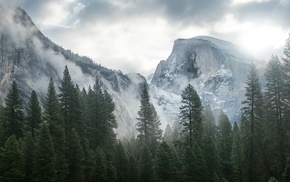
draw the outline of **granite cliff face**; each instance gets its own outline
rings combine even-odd
[[[59,87],[65,65],[67,65],[71,75],[73,82],[81,88],[88,88],[89,85],[93,86],[97,76],[100,79],[103,89],[106,89],[112,96],[115,103],[115,115],[119,126],[117,130],[118,137],[123,137],[127,135],[135,135],[135,127],[137,112],[139,108],[139,97],[140,85],[146,83],[145,78],[139,74],[124,74],[120,71],[111,70],[93,62],[90,58],[84,56],[80,56],[55,44],[42,34],[37,28],[26,13],[20,8],[14,9],[0,6],[0,14],[3,18],[0,23],[0,105],[4,105],[4,99],[13,80],[17,82],[20,91],[25,104],[27,104],[29,98],[32,90],[36,90],[41,102],[43,102],[47,89],[50,76],[54,79],[57,88]]]
[[[158,104],[164,112],[169,122],[177,120],[179,108],[180,99],[179,99],[183,89],[190,83],[194,86],[202,100],[203,106],[210,106],[216,115],[222,110],[227,114],[231,121],[237,121],[240,116],[241,101],[244,100],[245,87],[244,83],[247,75],[251,60],[251,59],[244,56],[234,44],[225,41],[210,37],[203,36],[199,36],[191,39],[177,39],[175,42],[171,53],[167,60],[160,61],[156,69],[151,82],[151,91]]]
[[[88,57],[78,55],[55,44],[46,37],[39,31],[30,18],[21,8],[11,8],[0,6],[0,13],[2,20],[0,23],[0,105],[4,105],[4,99],[13,80],[17,81],[23,100],[26,105],[32,90],[36,91],[42,103],[46,94],[49,80],[52,76],[58,88],[62,79],[64,67],[68,66],[72,80],[81,88],[88,88],[89,85],[93,85],[97,76],[100,79],[102,87],[111,94],[115,103],[115,115],[119,126],[116,132],[119,138],[136,135],[136,119],[140,104],[140,86],[147,83],[146,79],[140,74],[124,74],[120,71],[112,70],[95,63]],[[200,36],[190,39],[179,39],[174,42],[173,50],[168,59],[160,62],[157,67],[149,85],[152,101],[155,106],[163,124],[163,129],[167,123],[171,124],[178,119],[179,107],[181,98],[180,95],[182,91],[188,83],[193,84],[200,96],[204,106],[210,105],[216,114],[222,109],[229,117],[233,121],[239,120],[241,103],[244,98],[245,86],[244,82],[250,65],[251,60],[247,58],[231,43],[210,37]]]

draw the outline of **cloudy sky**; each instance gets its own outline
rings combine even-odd
[[[139,72],[145,75],[153,72],[159,61],[168,57],[170,53],[175,39],[180,38],[190,38],[200,35],[207,35],[230,41],[241,46],[247,52],[262,59],[267,60],[272,53],[277,54],[281,53],[290,28],[290,0],[24,0],[19,2],[22,8],[27,11],[38,28],[48,37],[53,41],[66,49],[71,49],[73,52],[90,57],[96,62],[110,68],[123,71],[124,73],[133,72]]]

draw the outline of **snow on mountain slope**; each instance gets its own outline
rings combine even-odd
[[[116,71],[108,69],[100,65],[96,64],[89,58],[72,53],[70,50],[66,50],[52,42],[39,31],[26,13],[22,9],[0,6],[0,18],[1,16],[0,28],[0,105],[4,105],[4,99],[13,80],[17,82],[19,89],[26,105],[32,90],[36,91],[42,103],[45,97],[50,77],[54,79],[57,89],[61,82],[65,65],[67,65],[74,83],[78,84],[80,88],[89,86],[94,84],[96,77],[100,79],[103,88],[107,90],[112,96],[115,103],[115,115],[119,126],[116,132],[119,138],[126,136],[134,136],[137,113],[139,107],[140,85],[146,84],[145,78],[138,74],[125,75],[120,71]]]
[[[151,82],[151,92],[156,101],[167,117],[166,118],[169,123],[173,123],[178,117],[181,95],[182,91],[189,83],[194,86],[202,100],[204,106],[210,105],[216,116],[222,110],[227,114],[231,121],[238,121],[240,114],[241,101],[244,100],[245,86],[244,82],[250,65],[249,64],[252,60],[243,55],[235,45],[229,42],[210,37],[203,36],[199,36],[189,39],[177,39],[175,42],[171,53],[167,60],[161,60],[156,69]]]

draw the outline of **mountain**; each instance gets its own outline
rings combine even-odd
[[[115,114],[118,125],[117,133],[118,137],[130,136],[134,136],[136,119],[139,108],[139,91],[142,84],[147,84],[146,80],[141,74],[124,74],[120,71],[112,70],[95,63],[91,59],[87,57],[72,53],[70,50],[66,50],[52,42],[39,31],[25,11],[19,8],[9,8],[1,6],[0,9],[1,20],[0,25],[0,105],[4,105],[4,99],[13,80],[15,80],[20,90],[20,92],[26,106],[32,90],[36,91],[42,103],[45,97],[50,77],[54,79],[57,88],[61,82],[65,65],[67,65],[73,82],[81,88],[88,88],[89,85],[93,86],[96,78],[99,78],[103,89],[105,89],[111,94],[115,104]]]
[[[100,79],[102,87],[108,91],[112,96],[115,106],[115,114],[118,125],[116,132],[119,138],[136,135],[135,130],[137,113],[140,107],[140,86],[148,83],[142,75],[134,73],[130,74],[124,74],[120,71],[112,70],[95,63],[90,58],[76,54],[57,45],[47,38],[39,31],[25,11],[20,8],[10,8],[0,6],[0,13],[1,17],[0,28],[0,105],[4,105],[4,99],[13,80],[17,82],[20,92],[25,104],[27,104],[31,91],[36,90],[42,104],[46,93],[50,76],[54,79],[56,86],[59,87],[62,79],[64,69],[67,64],[72,80],[82,89],[94,84],[96,77]],[[162,128],[165,128],[167,123],[173,124],[178,118],[179,107],[182,91],[188,83],[193,84],[200,96],[204,106],[210,105],[216,115],[222,110],[227,114],[232,121],[238,120],[240,116],[240,112],[241,102],[244,98],[244,83],[250,64],[252,60],[240,52],[238,47],[229,42],[206,36],[200,36],[190,39],[177,39],[174,43],[173,49],[169,57],[159,63],[154,73],[147,78],[151,80],[149,84],[151,98],[162,121]]]
[[[189,39],[177,39],[174,43],[172,51],[169,57],[165,60],[160,61],[153,75],[150,88],[155,101],[164,113],[165,117],[169,123],[173,123],[176,120],[178,120],[178,114],[180,103],[182,90],[190,83],[194,86],[202,100],[203,106],[210,106],[216,116],[217,116],[221,109],[226,113],[231,121],[238,121],[240,117],[240,113],[241,103],[244,99],[245,87],[245,81],[250,65],[253,60],[242,53],[237,46],[229,42],[206,36],[200,36]]]

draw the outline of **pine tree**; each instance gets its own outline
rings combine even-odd
[[[114,113],[115,105],[111,97],[105,89],[103,96],[103,120],[99,128],[101,130],[100,134],[102,134],[101,138],[102,144],[106,150],[107,154],[108,153],[114,150],[114,147],[116,143],[116,134],[115,134],[113,129],[117,128],[117,124]]]
[[[289,159],[288,157],[287,162],[284,173],[283,172],[284,180],[286,182],[290,182],[290,157]]]
[[[93,180],[93,176],[95,171],[96,161],[95,163],[96,158],[95,155],[94,150],[90,149],[89,146],[87,139],[81,144],[84,153],[84,157],[83,172],[85,179],[85,181],[91,181]]]
[[[59,97],[60,99],[61,109],[64,121],[66,135],[70,133],[71,132],[73,128],[75,128],[78,134],[79,136],[80,134],[81,139],[84,137],[85,133],[85,128],[84,124],[82,120],[82,115],[80,107],[80,100],[78,91],[71,79],[68,69],[66,65],[63,75],[63,79],[61,84]]]
[[[196,158],[192,150],[188,145],[184,150],[183,159],[182,176],[183,180],[181,181],[198,181],[196,180],[197,176],[197,169],[198,167],[196,163]]]
[[[289,35],[286,41],[286,45],[285,45],[283,53],[284,53],[285,57],[282,58],[282,59],[284,63],[284,67],[286,72],[289,73],[290,73],[290,33],[289,31]],[[290,80],[287,80],[289,84],[289,82]],[[289,79],[290,79],[289,75],[288,78]]]
[[[162,130],[158,129],[161,124],[158,116],[156,111],[154,107],[150,101],[149,94],[146,85],[144,85],[142,90],[140,103],[141,103],[140,109],[138,112],[138,118],[137,129],[139,133],[137,137],[141,141],[143,145],[147,145],[154,157],[157,147],[158,143],[161,139],[162,135]]]
[[[166,127],[163,138],[162,137],[162,141],[169,143],[170,143],[174,142],[172,141],[173,131],[169,124],[166,126]]]
[[[32,181],[33,177],[32,175],[33,173],[33,163],[35,148],[35,143],[33,138],[31,132],[27,132],[24,138],[24,140],[22,146],[22,151],[24,158],[24,167],[25,177],[25,181],[30,182],[28,181]]]
[[[63,181],[65,180],[68,173],[68,164],[66,156],[67,149],[66,145],[66,141],[64,125],[63,119],[61,113],[60,103],[59,103],[55,89],[54,82],[52,78],[51,78],[49,83],[48,90],[45,100],[44,105],[44,120],[48,125],[53,143],[55,155],[55,164],[54,164],[58,181]]]
[[[244,144],[246,152],[246,160],[248,164],[248,172],[247,176],[249,177],[249,182],[255,181],[257,177],[257,173],[255,173],[255,169],[258,169],[254,165],[257,160],[257,156],[256,152],[258,149],[255,144],[260,142],[257,141],[261,138],[259,128],[261,127],[262,111],[262,104],[263,106],[262,99],[261,86],[259,80],[258,73],[254,65],[252,65],[246,80],[246,95],[245,93],[246,100],[241,103],[245,106],[242,109],[245,120],[245,137],[247,137],[242,140],[246,143]]]
[[[129,181],[129,161],[127,155],[121,142],[119,141],[117,145],[116,144],[115,159],[116,163],[117,177],[117,181],[122,182]]]
[[[201,118],[202,112],[201,114],[202,108],[201,101],[197,93],[193,87],[193,86],[189,84],[183,91],[181,96],[182,98],[180,110],[180,116],[181,122],[184,126],[184,130],[189,132],[189,146],[192,147],[195,140],[199,146],[201,146],[202,134],[202,116]]]
[[[63,78],[60,89],[60,93],[59,95],[62,114],[64,121],[65,134],[67,143],[67,152],[69,168],[69,173],[74,175],[69,175],[69,179],[76,179],[83,182],[84,178],[85,165],[84,167],[85,160],[84,153],[84,149],[86,141],[86,128],[83,118],[80,100],[80,92],[77,86],[75,86],[71,79],[67,65],[64,71]]]
[[[214,117],[210,107],[207,106],[204,111],[203,116],[203,142],[202,149],[204,157],[208,171],[210,181],[214,181],[215,176],[213,175],[220,173],[220,169],[219,158],[217,147],[216,145],[217,141],[216,137],[217,133],[217,126],[216,126]]]
[[[90,146],[90,148],[94,149],[98,146],[100,146],[101,140],[99,136],[100,132],[101,134],[99,127],[98,129],[99,124],[97,124],[101,121],[97,120],[97,116],[101,115],[100,114],[100,109],[98,106],[98,102],[96,101],[101,101],[95,97],[97,97],[97,96],[93,90],[89,87],[86,99],[87,111],[87,118],[88,134],[88,138]]]
[[[149,182],[153,180],[153,169],[152,154],[147,146],[146,145],[142,148],[139,161],[140,177],[141,181],[144,182]]]
[[[137,182],[138,180],[138,175],[137,162],[133,154],[131,154],[133,153],[129,154],[129,166],[128,173],[129,171],[128,181],[135,181]]]
[[[169,146],[169,145],[164,142],[162,142],[159,146],[157,150],[156,155],[154,162],[154,169],[155,175],[158,181],[174,181],[174,178],[176,174],[176,170],[175,168],[172,154],[171,149]]]
[[[93,179],[95,179],[97,181],[103,182],[107,181],[107,165],[106,156],[104,152],[101,148],[97,148],[96,151],[96,164],[95,171]]]
[[[35,130],[37,130],[38,129],[40,124],[42,121],[42,117],[40,104],[37,96],[36,92],[33,90],[30,97],[30,101],[28,103],[28,107],[26,108],[27,114],[26,120],[27,120],[26,124],[27,130],[31,132],[33,139],[35,136]]]
[[[116,143],[116,134],[114,133],[114,129],[117,128],[117,123],[114,114],[115,105],[111,96],[106,90],[103,92],[101,85],[97,77],[92,90],[89,86],[86,102],[87,110],[87,121],[89,138],[90,147],[94,149],[97,147],[102,147],[105,151],[109,158],[112,158],[113,154],[114,146]]]
[[[77,132],[76,133],[76,129],[73,128],[69,135],[67,141],[68,139],[69,150],[70,150],[68,154],[69,168],[69,174],[68,179],[69,181],[74,180],[80,182],[84,181],[84,176],[83,172],[84,168],[84,162],[85,158],[83,149],[80,142],[81,142]]]
[[[227,116],[221,111],[219,118],[219,132],[218,136],[219,136],[218,146],[220,159],[221,171],[222,175],[225,179],[230,180],[232,179],[232,168],[231,161],[232,143],[232,127],[230,122]]]
[[[35,151],[35,155],[33,169],[33,181],[42,181],[53,182],[57,180],[56,177],[56,173],[54,165],[55,163],[55,157],[53,143],[50,135],[49,130],[46,125],[43,124],[40,129],[40,133],[37,139]]]
[[[267,82],[266,87],[266,91],[265,95],[267,104],[267,112],[269,115],[270,122],[274,122],[274,124],[270,124],[274,127],[275,131],[275,140],[273,145],[278,144],[277,147],[275,145],[275,150],[279,151],[279,158],[277,159],[279,162],[279,171],[280,175],[279,179],[282,179],[282,172],[285,170],[286,152],[288,149],[287,144],[286,127],[287,127],[285,119],[285,114],[287,103],[286,105],[287,100],[285,92],[285,88],[287,88],[285,82],[285,75],[281,64],[277,56],[272,56],[272,57],[268,64],[265,75]]]
[[[233,173],[233,181],[241,182],[242,180],[242,174],[243,176],[242,167],[242,153],[241,142],[240,131],[238,126],[236,122],[234,124],[233,131],[232,136],[233,134],[233,141],[231,155],[231,161]]]
[[[193,149],[193,152],[195,156],[195,165],[197,166],[196,171],[195,181],[201,181],[199,182],[207,181],[209,180],[209,176],[208,171],[206,164],[206,162],[204,158],[204,156],[201,149],[197,143],[195,142]]]
[[[2,120],[2,130],[1,143],[3,144],[10,136],[15,135],[16,139],[20,139],[23,135],[23,131],[24,115],[23,110],[22,101],[20,97],[16,82],[14,80],[11,87],[5,99],[5,105]]]
[[[20,150],[18,142],[14,134],[13,136],[9,137],[5,143],[4,148],[3,146],[0,150],[0,181],[7,182],[16,181],[20,181],[24,179],[23,157],[23,155]]]

